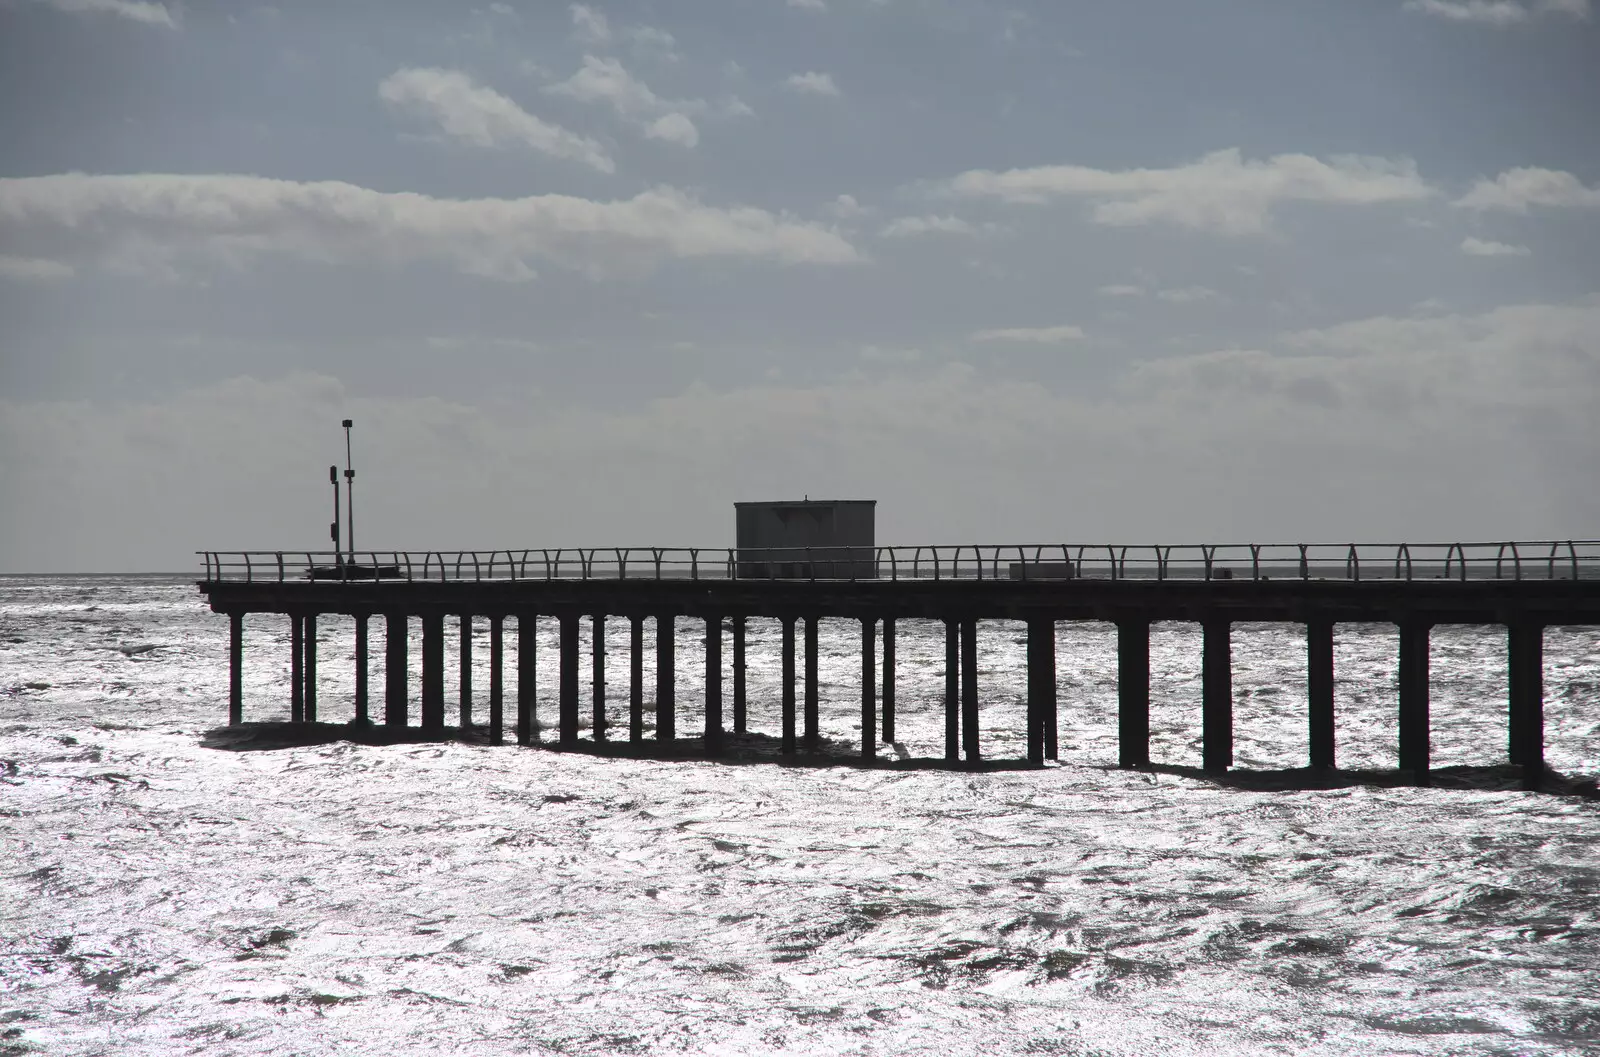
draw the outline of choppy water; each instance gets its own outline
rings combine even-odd
[[[1220,787],[1190,776],[1115,770],[1115,638],[1107,626],[1060,626],[1061,766],[987,773],[646,761],[461,744],[328,745],[247,753],[203,748],[200,735],[226,717],[226,627],[183,580],[125,577],[0,580],[0,1053],[560,1053],[1576,1053],[1600,1051],[1600,802],[1517,792],[1373,787],[1268,793]],[[1434,757],[1438,766],[1504,761],[1504,636],[1493,629],[1439,629],[1434,636]],[[1305,759],[1303,640],[1288,628],[1241,626],[1234,637],[1238,764],[1295,767]],[[1337,643],[1340,765],[1393,767],[1395,639],[1390,631],[1340,628]],[[1546,646],[1548,759],[1568,775],[1600,770],[1600,630],[1550,630]],[[1199,760],[1199,631],[1163,624],[1152,641],[1153,756],[1165,764]],[[942,752],[942,628],[899,624],[899,739],[912,757]],[[1023,629],[986,623],[980,633],[986,751],[1021,755]],[[824,735],[846,742],[859,737],[858,626],[823,624]],[[247,620],[246,718],[286,714],[287,621]],[[752,623],[751,726],[777,733],[777,627]],[[323,621],[323,719],[349,718],[351,640],[347,623]],[[680,732],[696,730],[700,626],[680,631]],[[626,708],[625,630],[612,629],[613,699]],[[554,648],[540,653],[541,713],[553,716]]]

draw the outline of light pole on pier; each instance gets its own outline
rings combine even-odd
[[[353,505],[353,480],[355,475],[351,466],[351,445],[350,432],[354,420],[346,419],[341,422],[346,434],[347,462],[344,474],[346,486],[346,511],[347,525],[346,538],[348,542],[349,561],[354,565],[355,559]]]

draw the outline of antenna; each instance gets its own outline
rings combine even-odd
[[[341,422],[346,434],[347,459],[344,474],[346,486],[346,514],[348,526],[346,535],[348,542],[349,561],[353,564],[355,560],[353,504],[353,486],[354,472],[352,468],[350,431],[353,425],[353,420],[345,419]]]

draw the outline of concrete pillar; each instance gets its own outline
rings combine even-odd
[[[490,689],[489,712],[489,738],[491,745],[503,744],[503,706],[504,702],[503,689],[504,646],[503,641],[503,615],[495,614],[490,617],[489,631],[490,641]]]
[[[862,674],[861,701],[861,753],[864,759],[874,759],[877,745],[876,696],[875,618],[861,618],[862,630],[861,669]]]
[[[408,725],[408,675],[409,661],[408,618],[402,614],[391,613],[386,615],[385,726],[396,729],[402,729]]]
[[[425,615],[422,619],[423,630],[422,685],[422,728],[427,734],[441,734],[444,728],[443,655],[444,639],[442,615]]]
[[[304,706],[304,629],[303,618],[297,614],[291,614],[291,722],[298,724],[305,721]]]
[[[459,728],[461,736],[465,737],[469,734],[472,723],[472,619],[471,615],[461,614],[458,619],[460,640],[459,646]]]
[[[884,743],[893,744],[895,740],[896,627],[895,617],[884,617],[882,623],[883,657],[881,704],[881,739]]]
[[[1045,657],[1043,678],[1044,704],[1044,750],[1046,759],[1055,760],[1059,759],[1058,740],[1058,698],[1056,652],[1056,624],[1053,618],[1044,622],[1041,634],[1043,638],[1042,645]]]
[[[1054,725],[1052,712],[1055,693],[1055,641],[1053,620],[1035,619],[1027,623],[1027,756],[1030,763],[1041,764],[1048,757],[1051,741],[1050,730]]]
[[[965,759],[970,764],[976,764],[981,758],[977,671],[976,618],[966,618],[961,623],[961,707],[962,739]]]
[[[675,740],[675,616],[668,614],[657,614],[656,619],[657,642],[656,691],[656,719],[657,741],[670,744]]]
[[[808,615],[805,619],[805,681],[804,704],[804,746],[807,753],[817,753],[820,748],[818,669],[818,617]]]
[[[735,734],[743,734],[747,732],[746,661],[746,617],[740,616],[733,619],[733,721]]]
[[[960,759],[960,622],[947,617],[945,625],[945,758],[949,763]]]
[[[1417,784],[1427,784],[1430,764],[1429,669],[1429,639],[1431,627],[1426,621],[1411,619],[1399,623],[1399,770],[1412,772]]]
[[[1522,767],[1523,788],[1533,790],[1539,789],[1545,772],[1543,712],[1543,627],[1537,623],[1520,622],[1510,625],[1508,632],[1510,761]]]
[[[607,739],[607,723],[605,697],[606,693],[606,639],[605,635],[606,619],[605,614],[594,614],[591,618],[592,677],[591,681],[592,699],[592,733],[596,744]]]
[[[242,667],[243,617],[242,613],[230,613],[230,635],[229,656],[230,660],[229,687],[229,725],[238,725],[242,723]]]
[[[576,748],[578,742],[579,714],[579,686],[578,673],[580,652],[579,643],[579,618],[576,614],[564,613],[559,616],[559,654],[560,658],[558,716],[560,747],[564,749]]]
[[[1311,768],[1330,769],[1335,768],[1334,668],[1333,621],[1318,617],[1307,624],[1307,667],[1308,681],[1309,761]]]
[[[1117,621],[1118,651],[1118,691],[1119,765],[1123,767],[1149,766],[1150,710],[1150,622],[1146,619],[1129,618]]]
[[[796,674],[795,651],[795,618],[791,616],[782,616],[781,621],[782,681],[781,698],[781,729],[780,752],[792,755],[796,750],[796,701],[795,684]]]
[[[1211,618],[1203,623],[1202,706],[1203,769],[1210,772],[1224,772],[1233,764],[1233,706],[1231,672],[1231,623],[1225,619]]]
[[[355,647],[354,724],[360,726],[370,726],[369,705],[369,617],[367,613],[355,614],[354,621]]]
[[[522,612],[517,615],[518,655],[517,661],[518,673],[516,738],[519,745],[533,745],[538,738],[537,702],[537,614]]]
[[[712,614],[705,617],[705,712],[704,747],[707,755],[719,755],[722,750],[723,737],[722,692],[722,625],[720,615]]]
[[[304,722],[309,723],[316,723],[318,719],[317,707],[318,673],[317,663],[318,655],[317,614],[308,614],[304,619],[304,675],[305,681],[304,702]]]
[[[643,741],[643,616],[633,615],[630,619],[630,699],[629,732],[630,742],[636,744]]]

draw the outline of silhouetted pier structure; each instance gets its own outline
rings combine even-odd
[[[202,590],[213,610],[231,617],[229,722],[241,724],[243,618],[248,614],[284,614],[291,621],[291,718],[314,723],[317,713],[316,621],[333,613],[355,619],[355,722],[369,721],[369,624],[383,619],[387,657],[383,723],[402,729],[410,722],[409,621],[422,623],[420,728],[425,735],[445,731],[444,659],[446,618],[460,621],[460,729],[472,727],[471,619],[489,619],[488,735],[495,744],[504,738],[504,639],[506,618],[514,620],[518,646],[513,730],[522,746],[538,741],[536,619],[559,621],[558,748],[580,746],[580,621],[592,621],[592,738],[600,744],[622,727],[606,715],[605,622],[613,617],[629,621],[630,692],[626,739],[644,744],[644,620],[656,621],[655,741],[676,742],[676,622],[681,618],[706,623],[703,751],[714,756],[724,749],[723,621],[732,622],[732,728],[746,732],[746,620],[763,616],[781,622],[781,753],[814,753],[819,749],[818,620],[829,616],[861,622],[861,755],[895,740],[895,621],[919,617],[943,622],[945,630],[945,761],[974,764],[982,758],[976,622],[985,618],[1027,624],[1027,760],[1056,759],[1057,693],[1056,621],[1105,621],[1115,624],[1119,656],[1118,759],[1127,768],[1150,765],[1150,627],[1158,621],[1191,621],[1202,626],[1202,766],[1216,773],[1233,765],[1232,624],[1283,621],[1307,627],[1309,765],[1335,767],[1334,626],[1341,623],[1392,623],[1399,628],[1398,767],[1425,784],[1429,769],[1429,634],[1436,624],[1503,625],[1509,634],[1508,755],[1530,789],[1544,776],[1542,631],[1552,625],[1600,625],[1600,540],[1474,544],[1169,546],[1165,547],[1009,546],[878,547],[868,563],[855,548],[811,548],[800,562],[786,549],[781,564],[745,550],[643,548],[355,554],[205,552]],[[874,654],[882,642],[882,688]],[[755,567],[768,576],[740,576]]]

